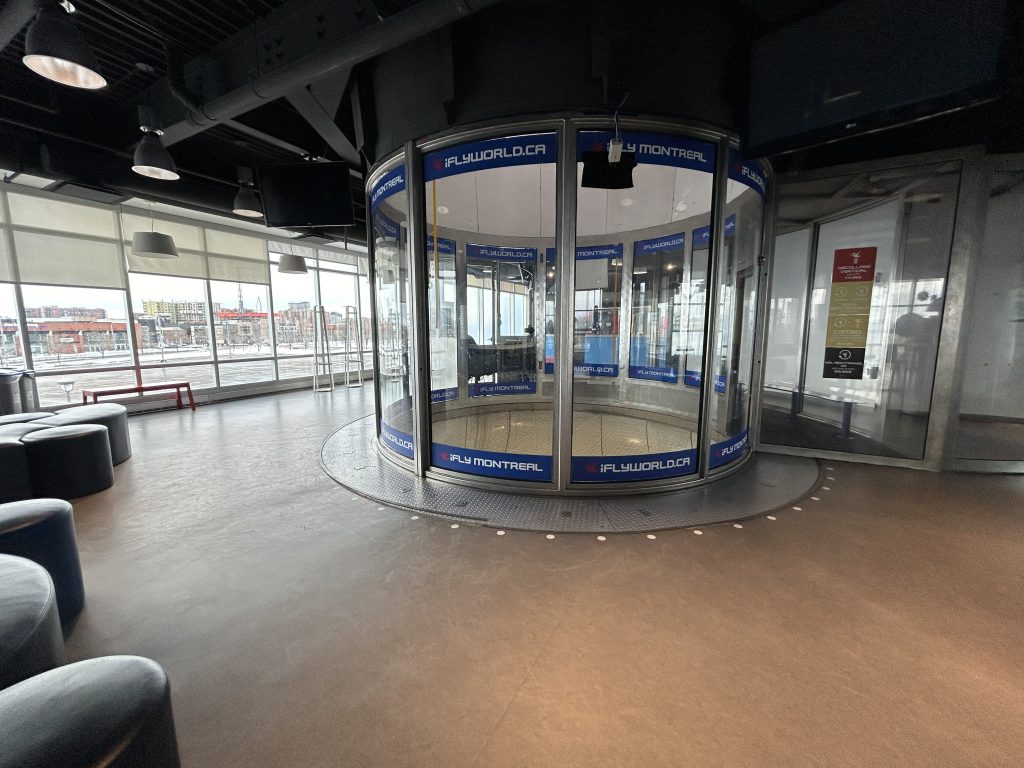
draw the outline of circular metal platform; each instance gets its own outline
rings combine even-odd
[[[758,453],[741,471],[707,485],[683,491],[653,495],[590,497],[519,495],[514,493],[487,491],[427,478],[419,478],[383,458],[378,451],[372,414],[347,424],[328,437],[321,449],[320,462],[326,473],[345,488],[385,505],[464,522],[502,528],[550,532],[607,533],[644,532],[741,520],[775,510],[807,494],[819,480],[819,464],[814,459]]]

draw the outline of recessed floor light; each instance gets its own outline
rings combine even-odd
[[[413,520],[418,520],[420,516],[416,515],[412,515],[410,519]]]
[[[792,509],[798,511],[802,511],[802,507],[797,506],[793,506]]]
[[[739,523],[734,523],[733,526],[734,528],[741,529],[743,528],[743,525]]]
[[[551,540],[555,538],[555,535],[553,534],[547,534],[546,537],[546,539]]]
[[[812,495],[811,500],[816,501],[820,501],[820,498]]]
[[[595,538],[599,541],[606,541],[606,537],[602,535],[600,535]]]
[[[703,531],[701,530],[694,530],[693,533],[695,535],[703,535]]]
[[[385,507],[381,506],[382,507],[378,507],[376,511],[384,511],[385,509]]]
[[[503,530],[498,530],[495,534],[499,536],[503,536],[507,533]]]
[[[823,490],[827,491],[831,491],[831,488],[827,486],[823,486],[822,489]]]
[[[451,524],[450,528],[455,529],[456,529],[460,527],[458,523],[454,523],[452,524]]]
[[[827,476],[829,477],[825,478],[831,481],[834,481],[835,479],[835,477],[831,476]]]
[[[658,537],[654,534],[647,534],[647,539],[652,540],[654,540]]]
[[[775,516],[769,515],[765,517],[767,520],[774,521],[778,519]]]

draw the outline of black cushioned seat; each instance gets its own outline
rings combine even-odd
[[[49,425],[43,424],[38,421],[8,424],[0,426],[0,437],[11,437],[19,439],[26,434],[32,432],[50,428]]]
[[[0,503],[11,502],[31,498],[33,494],[25,447],[16,437],[0,436]]]
[[[55,415],[53,412],[27,412],[25,413],[17,413],[0,416],[0,426],[8,424],[22,423],[32,421],[43,418],[51,417]]]
[[[48,671],[0,692],[0,768],[180,768],[168,680],[162,668],[154,661],[133,656],[113,656],[83,661]]]
[[[64,660],[64,647],[52,581],[43,567],[24,558],[0,555],[0,690],[62,664]]]
[[[71,499],[97,492],[110,487],[114,481],[110,447],[106,427],[94,424],[53,427],[24,435],[21,439],[26,448],[33,490],[36,496]]]
[[[131,447],[128,427],[127,410],[124,406],[112,403],[101,403],[68,408],[50,417],[41,420],[37,423],[49,426],[60,426],[84,424],[99,424],[107,427],[113,464],[118,465],[131,457]]]
[[[22,557],[36,562],[48,572],[54,584],[61,623],[67,626],[80,612],[84,602],[84,587],[81,570],[72,507],[68,502],[58,499],[47,498],[0,504],[0,553]]]

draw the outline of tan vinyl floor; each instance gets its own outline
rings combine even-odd
[[[703,529],[605,537],[507,532],[418,516],[353,497],[327,477],[317,463],[319,445],[336,427],[372,410],[372,392],[368,389],[269,396],[130,418],[134,457],[116,469],[116,486],[74,504],[87,596],[85,611],[67,642],[70,659],[125,652],[153,657],[168,670],[183,764],[187,768],[681,768],[689,766],[875,768],[1019,768],[1024,756],[1024,477],[941,474],[840,462],[824,462],[820,487],[808,497],[767,517]]]
[[[436,443],[488,451],[527,454],[551,453],[553,427],[551,410],[512,410],[494,409],[475,414],[434,420],[433,439]],[[591,412],[577,412],[573,419],[573,454],[580,456],[638,455],[683,450],[696,447],[696,432],[654,421],[629,416]]]

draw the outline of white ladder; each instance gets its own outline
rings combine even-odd
[[[316,305],[314,309],[314,358],[313,391],[333,391],[335,387],[330,349],[330,342],[327,332],[326,314],[323,305]],[[321,380],[324,376],[328,377],[326,383]]]

